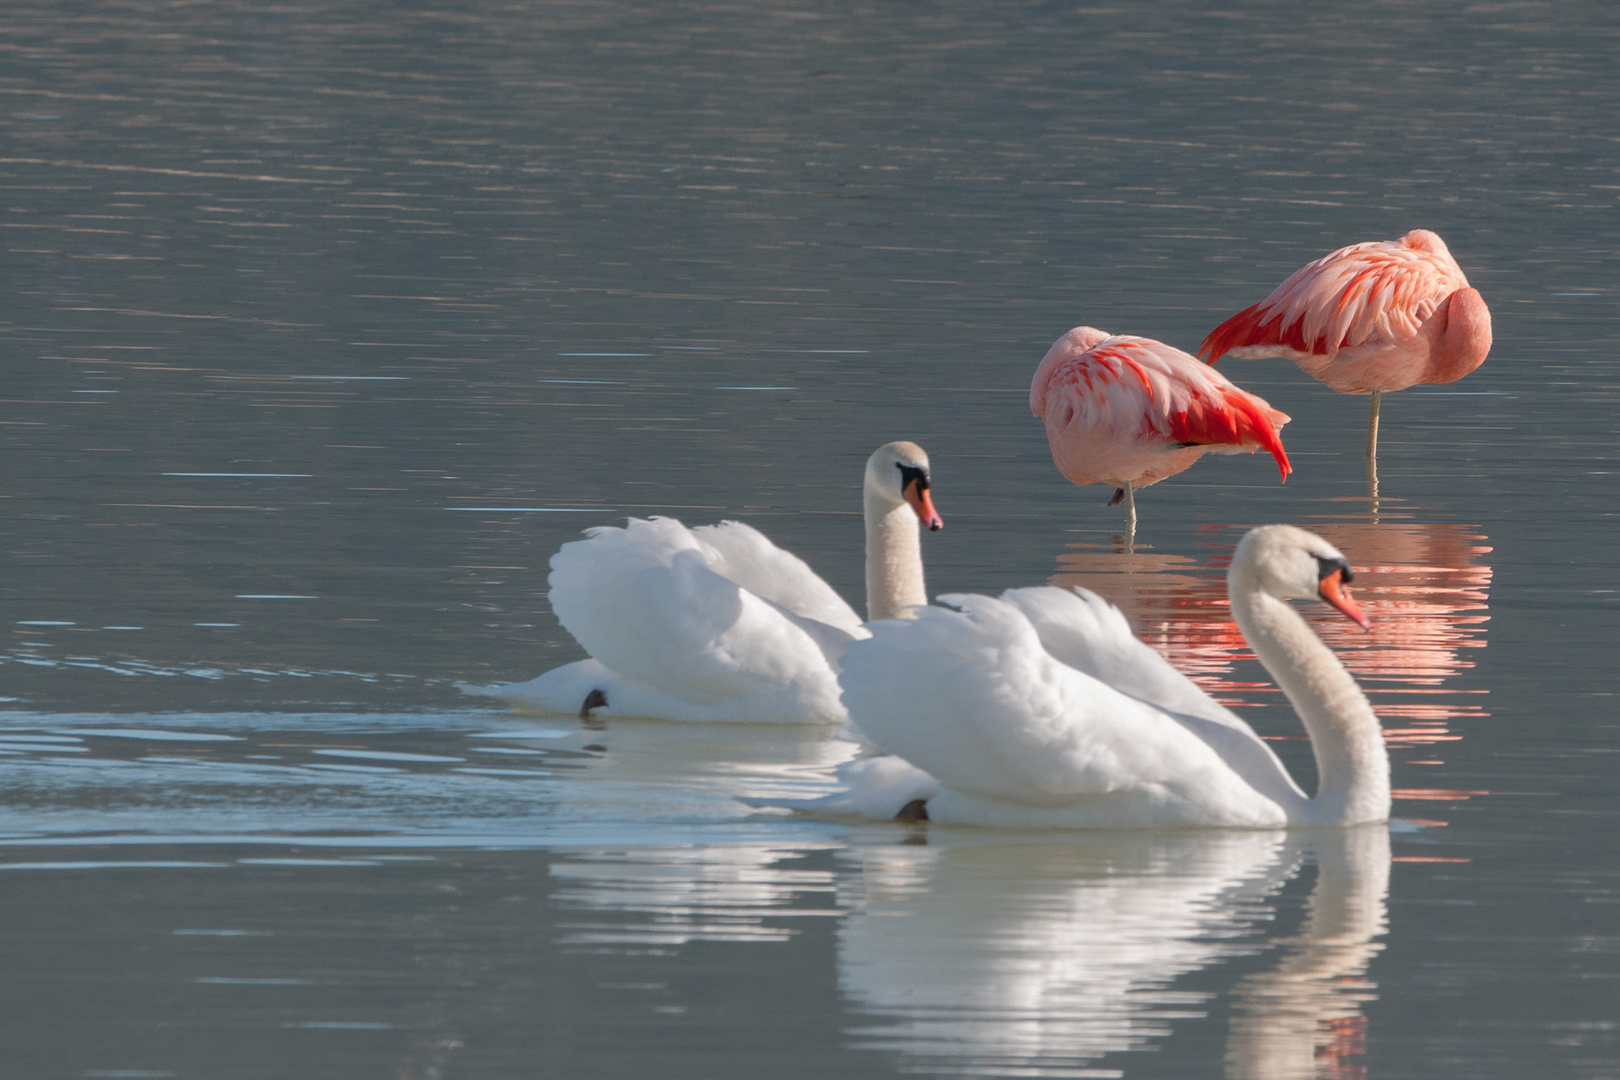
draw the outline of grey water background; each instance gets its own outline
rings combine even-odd
[[[1620,1068],[1614,577],[1619,16],[1609,4],[1351,5],[778,4],[24,3],[0,19],[0,246],[4,247],[0,618],[0,985],[7,1074],[35,1077],[1006,1076],[1613,1076]],[[1240,528],[1277,519],[1346,532],[1351,561],[1428,572],[1427,603],[1467,571],[1470,615],[1444,609],[1436,672],[1371,671],[1433,734],[1391,744],[1399,798],[1388,850],[1324,838],[1000,836],[810,822],[748,812],[732,795],[816,789],[836,754],[817,733],[514,717],[456,687],[529,677],[580,654],[545,606],[546,558],[584,527],[648,513],[752,522],[860,603],[859,467],[873,446],[903,436],[929,449],[945,531],[924,541],[931,591],[998,590],[1092,567],[1099,589],[1169,583],[1132,618],[1217,586]],[[1466,381],[1386,398],[1376,511],[1361,471],[1366,402],[1331,393],[1284,362],[1223,362],[1230,376],[1292,415],[1288,484],[1265,458],[1212,458],[1141,495],[1137,551],[1160,563],[1118,563],[1118,512],[1057,476],[1025,401],[1029,376],[1050,341],[1080,322],[1194,347],[1208,328],[1326,249],[1415,227],[1440,231],[1495,314],[1493,356]],[[1366,594],[1397,654],[1411,604]],[[1284,709],[1250,712],[1268,736],[1297,735]],[[1264,676],[1225,645],[1239,697]],[[1290,766],[1309,775],[1302,743],[1277,742]]]

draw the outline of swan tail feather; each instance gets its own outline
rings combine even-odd
[[[854,818],[885,821],[893,820],[903,808],[914,802],[925,802],[939,793],[939,784],[934,778],[903,759],[893,755],[886,754],[848,761],[834,771],[844,790],[816,798],[767,798],[743,797],[738,800],[751,807],[788,809],[816,816]]]
[[[555,668],[533,679],[521,682],[480,686],[458,683],[458,689],[469,695],[496,698],[520,710],[550,714],[578,716],[595,694],[597,702],[592,708],[610,712],[617,695],[613,687],[619,680],[612,672],[595,660],[587,659]]]

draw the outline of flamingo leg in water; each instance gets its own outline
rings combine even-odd
[[[1372,398],[1366,452],[1366,463],[1369,499],[1371,503],[1371,512],[1377,517],[1378,480],[1376,454],[1381,391],[1375,390],[1371,394]]]
[[[1134,493],[1132,481],[1126,481],[1124,489],[1125,493],[1126,517],[1127,544],[1133,543],[1137,520],[1136,509],[1134,503]]]
[[[1370,469],[1375,461],[1377,448],[1380,406],[1382,391],[1374,390],[1371,394],[1371,405],[1366,450],[1366,455]]]

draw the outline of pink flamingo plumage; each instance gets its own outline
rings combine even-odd
[[[1274,456],[1284,480],[1292,470],[1278,434],[1290,418],[1185,352],[1150,338],[1109,334],[1086,325],[1070,330],[1051,347],[1036,372],[1030,390],[1030,410],[1044,422],[1054,462],[1063,476],[1078,486],[1102,481],[1118,488],[1109,505],[1127,502],[1128,532],[1135,534],[1134,491],[1187,469],[1206,452],[1234,453],[1264,448]]]
[[[1225,353],[1244,358],[1286,356],[1315,378],[1339,392],[1372,395],[1367,451],[1369,470],[1374,468],[1381,394],[1420,383],[1448,383],[1463,377],[1483,363],[1492,343],[1490,311],[1437,234],[1419,228],[1397,240],[1361,243],[1341,248],[1298,269],[1260,303],[1240,311],[1215,328],[1202,342],[1198,355],[1212,365]]]

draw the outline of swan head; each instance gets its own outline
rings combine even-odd
[[[878,448],[868,459],[864,484],[866,492],[894,505],[909,504],[921,523],[931,531],[937,531],[943,527],[942,519],[933,506],[929,492],[931,484],[928,456],[920,447],[911,442],[896,441]]]
[[[1270,525],[1250,530],[1237,545],[1228,574],[1229,586],[1234,592],[1240,588],[1257,589],[1280,599],[1321,599],[1364,628],[1370,628],[1370,621],[1350,595],[1348,586],[1354,576],[1349,562],[1337,548],[1315,534],[1290,525]]]

